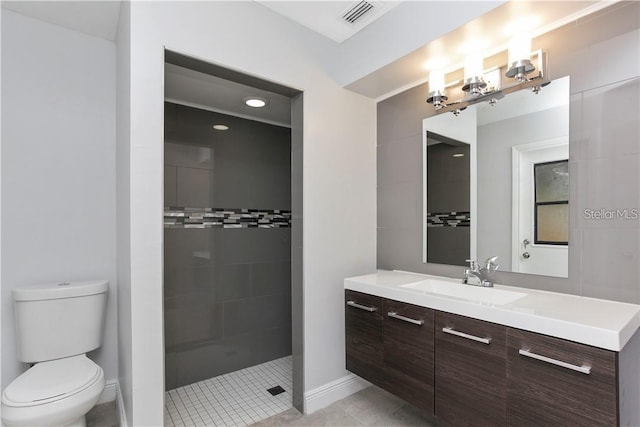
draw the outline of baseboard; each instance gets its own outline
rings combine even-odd
[[[96,405],[111,402],[116,400],[117,391],[118,383],[117,379],[113,379],[106,382],[104,389]]]
[[[120,423],[120,427],[128,427],[129,425],[127,421],[125,408],[123,399],[119,384],[119,382],[116,382],[116,404],[119,416]]]
[[[312,413],[365,388],[371,385],[369,382],[353,374],[350,374],[312,390],[304,393],[304,413],[308,414]]]

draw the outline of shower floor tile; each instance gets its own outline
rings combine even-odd
[[[190,426],[246,426],[292,408],[292,363],[291,356],[289,356],[185,386],[167,391],[165,397],[164,425],[169,427]],[[286,391],[274,396],[267,390],[279,385]]]

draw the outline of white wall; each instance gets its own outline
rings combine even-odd
[[[2,256],[2,389],[27,367],[17,360],[11,293],[12,288],[43,282],[104,278],[110,280],[110,288],[104,346],[90,355],[104,370],[107,381],[117,377],[116,309],[115,218],[115,44],[3,10],[2,15]]]
[[[132,395],[131,425],[158,425],[162,423],[163,385],[162,298],[162,237],[163,47],[296,88],[304,91],[304,271],[305,389],[310,390],[345,376],[344,362],[343,277],[375,271],[375,105],[373,101],[342,89],[322,70],[318,60],[331,46],[330,42],[252,2],[133,2],[131,6],[130,132],[123,138],[130,137],[130,223],[131,281],[126,292],[131,304],[131,325],[132,343],[130,380],[121,381]]]
[[[2,305],[1,301],[2,291],[2,248],[1,250],[2,245],[0,244],[0,331],[2,331]],[[2,162],[1,163],[2,156],[2,136],[1,138],[2,121],[1,116],[2,118],[2,104],[0,101],[0,190],[2,181],[1,177],[2,167],[1,168]],[[2,384],[2,339],[0,339],[0,387]],[[2,238],[2,226],[1,228],[2,220],[2,199],[0,194],[0,242]],[[0,54],[0,100],[2,95],[2,59]],[[0,46],[1,46],[2,36],[2,9],[0,6]],[[1,416],[1,408],[0,410],[0,418]],[[1,47],[0,48],[1,53]]]
[[[132,390],[132,327],[131,292],[130,235],[130,125],[130,69],[131,65],[130,52],[130,2],[123,2],[121,6],[119,24],[117,36],[116,69],[116,104],[117,108],[116,117],[117,128],[116,159],[117,168],[116,183],[116,238],[118,297],[118,374],[121,401],[118,402],[121,423],[126,427],[132,418],[133,401]]]

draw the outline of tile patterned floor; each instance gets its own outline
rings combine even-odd
[[[291,356],[283,358],[167,391],[165,395],[164,425],[168,427],[191,426],[246,426],[265,419],[292,408],[292,379]],[[266,390],[278,385],[282,386],[286,392],[273,396]]]

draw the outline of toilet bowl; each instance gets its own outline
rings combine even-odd
[[[97,402],[104,388],[105,383],[103,370],[84,355],[70,357],[36,364],[12,382],[5,390],[2,395],[2,418],[6,426],[75,426],[82,427],[86,426],[85,415]]]

